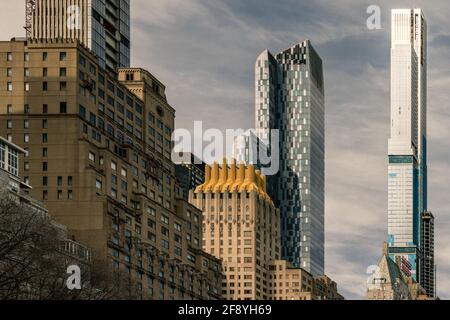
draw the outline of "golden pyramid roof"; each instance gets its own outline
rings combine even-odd
[[[236,191],[239,192],[250,192],[254,191],[259,193],[262,196],[271,202],[272,201],[267,193],[266,183],[267,183],[266,177],[262,175],[260,171],[255,169],[254,165],[245,166],[244,164],[240,164],[238,167],[234,159],[229,167],[226,159],[224,159],[221,167],[216,161],[212,167],[208,165],[205,166],[205,179],[204,183],[196,188],[194,192],[197,193],[205,193],[209,192],[216,193],[223,193],[227,192],[232,193]]]

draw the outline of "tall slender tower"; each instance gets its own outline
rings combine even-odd
[[[278,129],[280,138],[280,169],[277,176],[268,178],[272,187],[269,191],[271,197],[280,211],[281,220],[282,256],[296,267],[301,267],[315,275],[322,275],[324,271],[324,119],[325,110],[322,61],[308,39],[273,56],[267,49],[258,57],[255,68],[256,83],[255,104],[256,129],[264,143],[270,144],[269,129]]]
[[[119,67],[130,67],[130,0],[61,0],[57,1],[51,0],[26,0],[27,11],[26,16],[27,23],[26,28],[29,36],[35,39],[78,39],[98,56],[101,67],[116,74]]]
[[[391,132],[388,145],[389,155],[388,184],[388,235],[389,257],[400,264],[401,269],[404,273],[423,285],[420,275],[422,248],[421,243],[421,215],[427,208],[427,136],[426,132],[427,84],[427,30],[425,18],[421,9],[393,9],[392,13],[391,56]]]

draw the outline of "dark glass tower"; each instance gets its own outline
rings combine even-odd
[[[324,117],[325,111],[322,60],[311,45],[310,41],[306,40],[274,56],[267,50],[258,57],[255,68],[256,81],[255,120],[260,137],[266,144],[270,144],[270,129],[278,129],[280,136],[280,169],[277,175],[269,178],[272,187],[270,194],[281,214],[282,256],[297,267],[301,267],[315,275],[320,275],[324,273],[324,147]]]

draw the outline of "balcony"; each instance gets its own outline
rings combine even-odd
[[[65,254],[69,256],[87,264],[90,264],[92,259],[92,254],[90,249],[78,243],[71,240],[66,240],[61,243],[60,247],[60,251]]]

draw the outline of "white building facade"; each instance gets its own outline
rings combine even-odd
[[[426,120],[427,96],[426,90],[427,82],[427,54],[426,35],[427,31],[425,18],[421,9],[393,9],[392,14],[391,57],[391,131],[388,146],[389,159],[388,176],[388,234],[389,256],[395,261],[401,261],[400,267],[404,273],[419,282],[421,259],[421,246],[420,242],[421,226],[421,213],[427,209],[427,136]]]

